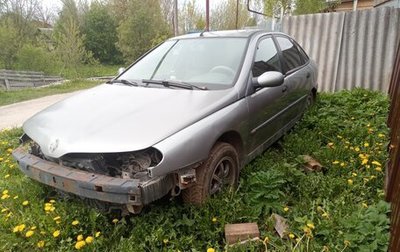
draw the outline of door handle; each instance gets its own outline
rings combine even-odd
[[[306,78],[309,78],[311,76],[310,72],[307,72]]]
[[[284,85],[282,87],[282,92],[286,92],[287,91],[287,87],[288,86]]]

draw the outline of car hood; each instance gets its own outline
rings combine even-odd
[[[57,158],[68,153],[101,153],[135,151],[147,148],[201,119],[219,109],[228,105],[237,99],[237,95],[234,89],[216,90],[192,90],[161,88],[136,87],[104,84],[82,92],[55,104],[38,113],[26,121],[23,126],[25,133],[40,146],[45,155]]]

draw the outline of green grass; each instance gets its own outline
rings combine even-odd
[[[101,82],[97,81],[77,80],[72,80],[74,81],[67,82],[59,85],[55,85],[41,88],[30,88],[11,91],[0,90],[0,106],[2,106],[14,103],[46,96],[56,94],[66,93],[89,88],[93,87],[99,84]]]
[[[84,78],[94,77],[107,76],[113,76],[117,75],[118,69],[121,67],[126,67],[123,65],[101,65],[99,64],[91,65],[85,64],[87,65],[82,65],[80,66],[76,69],[64,69],[60,71],[62,72],[56,73],[56,74],[60,75],[65,78],[67,79]]]
[[[20,172],[9,154],[18,144],[19,129],[0,132],[0,192],[3,198],[0,202],[0,251],[22,251],[36,249],[38,242],[44,241],[46,251],[74,251],[78,235],[86,237],[101,233],[91,244],[87,244],[82,248],[87,251],[208,251],[223,251],[226,247],[224,240],[224,225],[228,223],[257,222],[261,233],[261,240],[228,249],[231,251],[285,251],[387,251],[389,235],[389,206],[383,200],[384,163],[387,159],[386,147],[388,142],[386,120],[388,109],[387,97],[380,93],[357,89],[350,92],[345,91],[334,94],[321,94],[316,103],[292,131],[271,148],[244,168],[242,172],[239,187],[236,191],[228,191],[210,200],[202,207],[183,205],[179,198],[160,200],[145,208],[141,215],[113,221],[111,217],[100,213],[76,199],[62,199],[55,196],[51,189],[29,179]],[[271,213],[277,213],[286,218],[289,226],[288,232],[283,239],[275,233]],[[320,161],[325,168],[320,172],[304,173],[302,155],[309,155]],[[33,228],[33,236],[26,238],[26,232]],[[57,238],[52,235],[55,230],[61,230]],[[16,228],[22,224],[26,225],[21,232]],[[79,220],[79,225],[72,226],[73,220]]]

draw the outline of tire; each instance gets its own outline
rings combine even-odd
[[[238,181],[239,167],[239,160],[237,152],[233,146],[227,143],[221,142],[217,142],[212,149],[209,157],[204,164],[197,168],[196,173],[196,184],[193,186],[182,191],[182,198],[185,203],[189,203],[199,205],[205,202],[208,197],[217,194],[227,186],[235,187]]]

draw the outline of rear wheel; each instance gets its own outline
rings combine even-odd
[[[212,149],[209,157],[205,163],[196,170],[196,179],[197,181],[195,185],[182,191],[182,196],[184,203],[202,204],[208,197],[216,194],[228,187],[232,187],[236,186],[238,180],[239,162],[237,152],[233,146],[227,143],[217,142]]]

